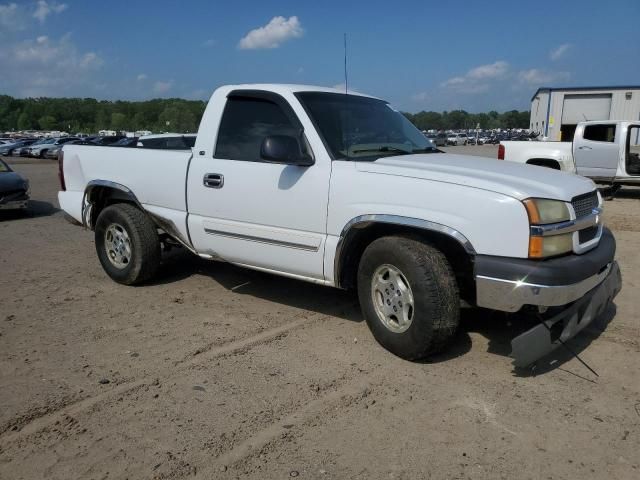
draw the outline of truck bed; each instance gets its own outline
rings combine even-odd
[[[61,207],[77,220],[81,222],[81,209],[82,199],[89,180],[96,181],[104,180],[126,186],[134,192],[138,201],[151,212],[162,211],[164,217],[171,218],[181,231],[186,231],[186,227],[180,228],[185,223],[186,211],[185,190],[175,186],[186,183],[187,167],[192,152],[184,151],[94,146],[69,145],[64,147],[64,164],[66,191],[60,193]]]
[[[504,147],[504,160],[519,163],[529,163],[532,159],[556,161],[560,164],[561,170],[571,172],[575,171],[572,152],[572,142],[540,141],[529,142],[523,141],[503,141],[499,143]]]

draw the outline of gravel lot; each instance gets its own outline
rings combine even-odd
[[[376,344],[361,317],[353,294],[201,260],[178,250],[170,253],[155,284],[135,288],[117,285],[104,275],[95,253],[92,233],[65,222],[56,202],[56,162],[16,160],[14,168],[31,179],[33,200],[29,216],[3,213],[0,219],[0,456],[0,479],[204,478],[315,478],[392,479],[439,478],[508,479],[640,478],[640,340],[638,287],[640,283],[640,190],[627,189],[606,206],[605,221],[616,233],[624,286],[606,320],[611,320],[605,331],[591,329],[570,344],[599,374],[598,378],[563,350],[534,370],[514,371],[508,356],[510,338],[525,326],[523,318],[468,310],[452,351],[423,363],[409,363],[392,356]],[[448,151],[495,156],[496,146],[447,148]]]

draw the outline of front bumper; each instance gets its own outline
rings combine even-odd
[[[563,306],[576,301],[603,282],[611,272],[613,267],[616,247],[614,238],[610,231],[604,228],[598,247],[581,255],[572,255],[546,260],[531,260],[477,255],[475,269],[476,289],[476,304],[481,307],[508,312],[516,312],[526,305],[545,307]]]
[[[476,275],[476,302],[478,306],[506,312],[517,312],[525,305],[537,307],[542,314],[549,306],[558,313],[548,319],[541,319],[539,324],[512,340],[512,355],[515,367],[525,367],[551,352],[564,342],[575,336],[603,312],[621,289],[622,281],[619,266],[614,259],[616,247],[613,235],[605,227],[597,247],[581,255],[571,255],[542,261],[534,260],[484,256],[480,255],[476,257],[475,271]]]
[[[0,193],[0,210],[21,209],[26,209],[28,205],[29,197],[29,193],[23,192],[25,193],[15,193],[4,196],[4,198]]]
[[[614,260],[605,279],[596,287],[566,309],[547,320],[542,320],[538,325],[516,337],[511,341],[513,362],[515,367],[526,367],[553,351],[563,343],[575,336],[602,314],[621,289],[622,280],[618,264]]]

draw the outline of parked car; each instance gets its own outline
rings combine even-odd
[[[75,137],[61,137],[59,138],[55,138],[47,139],[41,143],[37,142],[31,145],[28,150],[28,156],[44,158],[48,150],[55,147],[79,139]]]
[[[415,360],[445,349],[459,325],[461,303],[508,312],[533,311],[543,320],[511,342],[516,366],[527,366],[577,334],[605,310],[622,286],[615,254],[615,239],[601,223],[602,201],[591,179],[486,158],[440,153],[411,122],[380,99],[335,89],[285,85],[242,85],[217,88],[206,107],[193,151],[156,151],[143,148],[118,150],[69,145],[63,149],[59,164],[61,187],[58,197],[61,209],[95,232],[96,253],[107,275],[117,282],[131,286],[151,280],[159,269],[163,244],[180,245],[202,258],[222,259],[238,265],[327,286],[357,289],[365,321],[380,344],[400,357]]]
[[[19,154],[21,156],[31,156],[31,148],[36,149],[43,145],[47,145],[47,149],[53,143],[54,139],[50,138],[40,138],[31,144],[20,149]]]
[[[65,145],[72,145],[70,144],[79,145],[94,145],[94,144],[83,139],[79,138],[74,140],[60,144],[55,144],[46,150],[46,152],[44,155],[45,158],[53,159],[57,159],[60,151]]]
[[[446,146],[447,144],[447,134],[443,132],[439,132],[441,133],[433,134],[427,134],[426,136],[433,142],[435,146]]]
[[[11,169],[7,163],[0,159],[0,210],[17,209],[27,209],[30,193],[29,181],[16,172]]]
[[[164,134],[159,134],[143,136],[138,139],[137,147],[158,149],[179,150],[189,150],[194,146],[196,138],[196,134],[187,134],[168,133]]]
[[[108,146],[113,144],[127,137],[120,135],[112,135],[110,136],[105,136],[94,138],[93,137],[90,141],[96,145]]]
[[[578,123],[572,142],[553,142],[543,141],[527,142],[501,141],[498,152],[498,159],[552,168],[585,176],[599,182],[618,186],[625,185],[640,185],[640,121],[590,121]]]
[[[111,146],[118,147],[137,147],[138,141],[138,137],[125,137],[112,144],[111,145]]]
[[[6,143],[0,146],[0,155],[10,156],[19,155],[21,149],[29,146],[35,142],[35,139],[26,139],[22,140],[19,140],[12,143]]]
[[[447,138],[447,144],[457,146],[462,145],[466,145],[466,144],[468,140],[466,134],[462,133],[450,133]]]
[[[478,145],[482,145],[491,143],[492,137],[490,134],[486,133],[482,134],[478,137]]]

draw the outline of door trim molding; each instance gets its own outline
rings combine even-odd
[[[204,229],[207,234],[242,240],[266,244],[283,247],[315,252],[319,251],[319,246],[311,246],[293,242],[283,241],[243,234],[233,233],[207,228]]]

